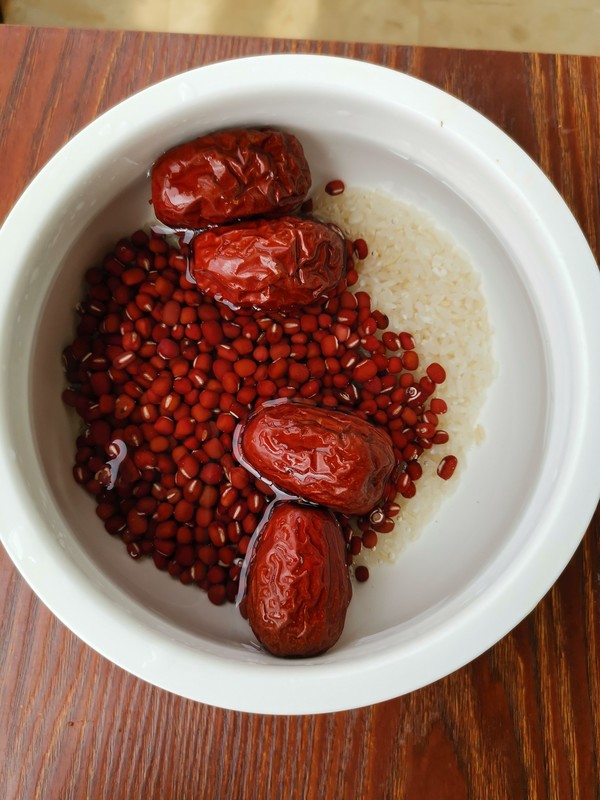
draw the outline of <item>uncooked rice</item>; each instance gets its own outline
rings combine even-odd
[[[449,234],[427,213],[381,192],[347,187],[343,194],[331,196],[320,190],[313,198],[315,215],[338,225],[351,239],[364,238],[369,246],[369,256],[357,265],[360,280],[354,288],[370,293],[373,306],[389,316],[390,330],[410,332],[414,336],[421,370],[435,360],[444,366],[448,377],[435,394],[448,402],[448,412],[440,420],[440,427],[449,432],[450,440],[446,445],[435,445],[420,457],[424,475],[416,482],[417,494],[410,500],[399,498],[401,509],[393,534],[380,534],[376,551],[363,550],[356,562],[369,564],[377,560],[393,560],[409,541],[414,540],[435,516],[444,498],[455,489],[466,466],[468,450],[484,439],[485,433],[478,420],[487,390],[493,379],[495,370],[492,346],[492,333],[479,275],[475,267]],[[453,478],[444,482],[436,473],[439,462],[448,453],[458,457],[458,466]]]

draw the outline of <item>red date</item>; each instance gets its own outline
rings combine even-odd
[[[244,218],[280,213],[291,213],[299,208],[311,185],[310,170],[301,145],[296,137],[284,132],[268,129],[234,129],[209,134],[172,148],[157,160],[151,170],[153,203],[156,216],[162,222],[173,227],[200,228]]]
[[[347,609],[352,595],[351,583],[345,561],[344,541],[340,527],[333,515],[325,510],[293,503],[280,503],[274,505],[258,536],[249,567],[245,611],[252,629],[263,646],[274,655],[282,657],[307,657],[319,655],[334,645],[342,633]]]
[[[364,514],[370,511],[382,497],[386,483],[396,464],[391,440],[384,431],[359,417],[349,414],[294,402],[275,400],[264,404],[244,422],[236,436],[236,455],[263,478],[288,495],[316,503],[346,514]]]
[[[344,241],[340,234],[330,226],[313,220],[290,216],[275,219],[251,221],[228,227],[207,230],[197,235],[193,242],[194,253],[193,274],[200,290],[234,307],[251,307],[266,311],[282,310],[309,305],[339,283],[345,271],[346,251]]]

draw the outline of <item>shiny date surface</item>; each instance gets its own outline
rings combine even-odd
[[[338,284],[345,272],[346,250],[344,240],[338,232],[328,225],[309,219],[291,216],[275,219],[263,219],[205,231],[195,237],[193,245],[194,258],[192,272],[200,290],[234,307],[250,307],[266,311],[280,311],[309,305]]]
[[[300,143],[295,136],[278,130],[244,128],[215,132],[174,147],[157,159],[151,170],[152,198],[156,217],[169,226],[196,229],[244,218],[274,214],[291,213],[299,208],[311,185],[310,170]]]
[[[344,542],[340,527],[332,514],[326,510],[294,503],[276,503],[260,531],[252,555],[248,575],[248,587],[245,602],[245,612],[253,632],[264,647],[274,655],[282,657],[311,657],[323,653],[335,644],[343,631],[347,608],[353,595],[345,558]]]
[[[242,424],[236,436],[237,456],[260,476],[285,493],[322,505],[346,514],[366,514],[375,506],[383,495],[385,486],[396,464],[391,441],[383,430],[354,415],[299,403],[276,400],[264,404]]]

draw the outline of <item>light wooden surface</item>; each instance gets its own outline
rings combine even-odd
[[[97,655],[61,625],[33,595],[2,550],[0,557],[0,730],[1,796],[7,800],[97,798],[112,800],[211,798],[361,798],[415,800],[592,800],[600,795],[600,518],[597,514],[579,549],[553,589],[516,629],[474,662],[430,687],[379,705],[343,713],[300,717],[271,717],[223,711],[179,698],[139,681]],[[345,55],[384,64],[423,78],[462,98],[501,126],[538,162],[566,198],[598,256],[600,231],[599,161],[600,123],[600,59],[435,50],[319,42],[34,29],[0,26],[0,222],[36,171],[78,129],[132,92],[173,73],[216,60],[254,53],[300,51]]]
[[[6,23],[17,24],[252,36],[327,39],[458,48],[600,55],[600,17],[598,0],[368,0],[234,0],[76,0],[0,0]]]

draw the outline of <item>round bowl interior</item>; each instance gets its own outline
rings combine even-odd
[[[560,573],[580,539],[599,497],[592,466],[600,434],[589,404],[599,382],[590,365],[598,362],[600,333],[594,308],[600,297],[597,272],[588,246],[562,201],[532,162],[503,134],[469,108],[441,92],[404,75],[357,62],[311,56],[272,56],[214,65],[173,78],[127,100],[82,132],[47,165],[16,206],[0,234],[1,249],[12,271],[1,311],[3,380],[1,392],[2,480],[11,493],[3,513],[3,535],[10,555],[38,595],[80,637],[111,660],[144,679],[186,697],[221,706],[268,713],[307,713],[351,708],[402,694],[451,672],[497,641],[534,606]],[[326,655],[305,661],[278,661],[260,650],[235,607],[212,607],[204,593],[179,585],[148,562],[133,564],[121,542],[108,536],[94,513],[94,501],[74,484],[71,472],[77,424],[60,400],[64,382],[60,352],[72,337],[86,268],[96,263],[113,243],[150,220],[148,167],[169,146],[218,127],[271,124],[295,132],[303,142],[316,185],[338,176],[350,185],[380,188],[431,213],[471,257],[480,273],[492,324],[498,370],[481,417],[487,440],[471,452],[457,488],[419,539],[407,547],[394,565],[380,566],[367,584],[356,586],[341,641]]]

